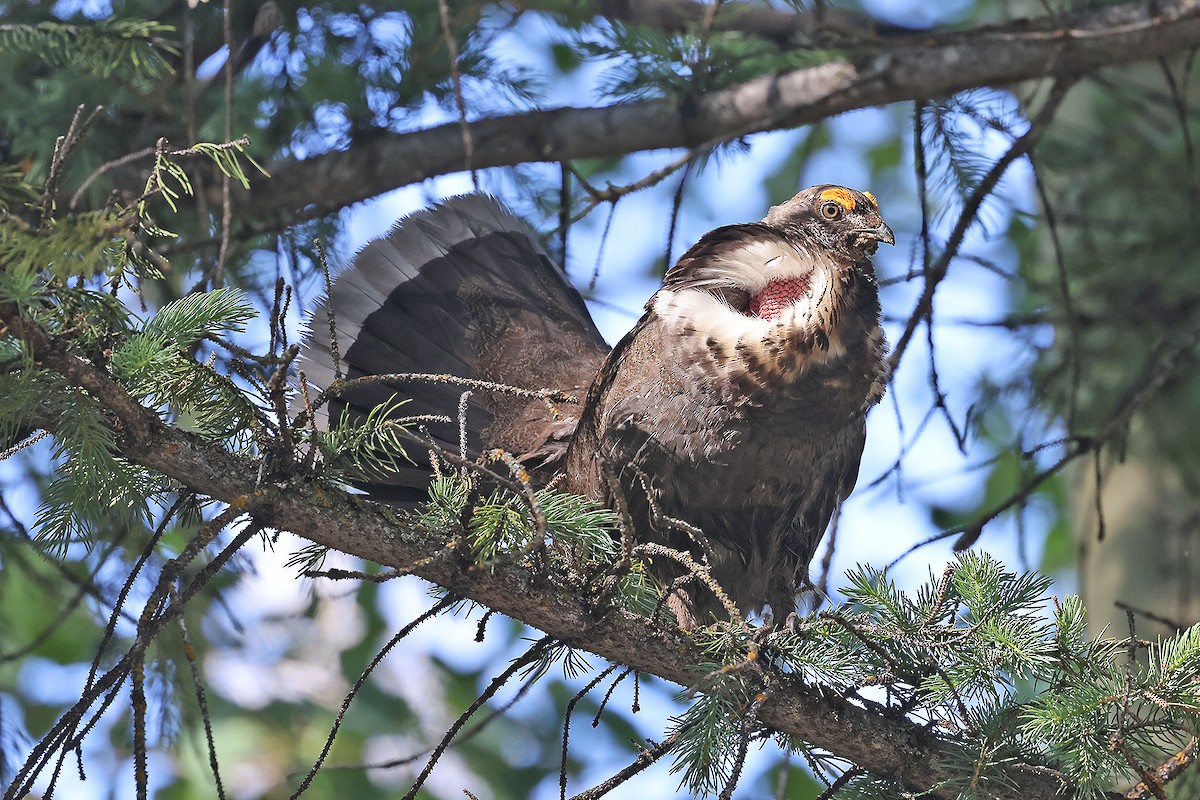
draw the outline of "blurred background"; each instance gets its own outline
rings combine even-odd
[[[890,341],[899,342],[953,233],[977,196],[983,202],[953,250],[927,319],[916,326],[883,404],[873,409],[858,486],[813,563],[812,576],[835,603],[844,571],[860,562],[883,568],[905,590],[941,574],[956,544],[988,550],[1012,569],[1046,571],[1059,595],[1083,592],[1095,635],[1127,635],[1126,607],[1136,609],[1141,636],[1169,633],[1198,619],[1192,559],[1200,470],[1194,354],[1200,319],[1200,184],[1192,138],[1192,54],[1088,75],[1048,114],[1032,156],[1015,159],[994,185],[980,185],[1046,106],[1047,87],[1039,82],[849,112],[803,128],[754,134],[686,155],[683,150],[442,174],[321,215],[234,227],[223,266],[226,282],[247,289],[266,314],[279,276],[294,288],[286,323],[295,341],[322,289],[311,239],[324,240],[335,270],[405,214],[477,187],[500,196],[547,238],[611,343],[632,326],[671,260],[714,226],[753,220],[809,184],[832,183],[873,191],[898,240],[876,256]],[[237,47],[226,47],[219,3],[80,2],[0,2],[4,24],[139,18],[168,25],[170,74],[89,68],[0,42],[0,158],[40,184],[77,106],[105,106],[63,180],[81,210],[103,205],[110,192],[140,189],[146,161],[96,169],[167,136],[175,146],[226,139],[225,65],[231,66],[232,134],[251,136],[249,151],[263,165],[364,147],[378,137],[468,118],[721,88],[757,73],[821,62],[834,47],[778,44],[746,34],[704,35],[597,15],[580,3],[238,3],[228,19]],[[381,584],[305,579],[293,559],[307,543],[284,534],[261,537],[240,551],[186,618],[195,662],[176,633],[155,643],[149,676],[151,788],[163,800],[215,795],[190,669],[198,664],[228,797],[290,798],[321,750],[346,693],[391,635],[433,604],[429,586],[412,576]],[[88,529],[47,537],[37,513],[59,457],[48,439],[0,463],[0,783],[6,784],[58,715],[80,697],[106,626],[128,638],[159,567],[186,543],[195,526],[173,521],[150,552],[140,577],[129,578],[158,521],[94,520]],[[451,723],[537,632],[464,605],[423,625],[391,652],[361,689],[307,797],[402,797]],[[565,708],[605,664],[594,658],[540,679],[516,677],[476,719],[492,721],[445,753],[421,796],[542,799],[558,796]],[[625,677],[592,723],[618,671],[573,706],[567,794],[583,791],[617,771],[683,707],[671,685]],[[75,755],[39,782],[62,797],[134,797],[128,704],[104,709]],[[221,237],[218,177],[199,173],[198,200],[183,199],[166,276],[122,297],[151,309],[186,292],[211,269]],[[868,44],[899,29],[956,29],[1069,10],[1069,5],[978,0],[936,4],[881,0],[838,7],[858,12]],[[753,755],[735,798],[817,798],[825,786],[769,744]],[[675,797],[679,781],[662,762],[609,796]],[[261,324],[236,341],[253,352],[264,351],[269,335]],[[449,73],[446,23],[458,50],[458,75]],[[366,568],[348,557],[329,553],[324,567]],[[587,188],[617,187],[616,202],[597,202]],[[755,6],[794,14],[813,9],[782,2]]]

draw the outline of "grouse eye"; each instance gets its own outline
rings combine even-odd
[[[842,209],[840,205],[834,202],[826,202],[821,207],[822,216],[826,219],[831,220],[837,219],[842,213]]]

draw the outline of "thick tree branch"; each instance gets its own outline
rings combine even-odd
[[[483,168],[541,161],[553,162],[592,157],[611,157],[644,150],[681,147],[806,124],[853,109],[950,94],[973,87],[1007,85],[1034,78],[1086,74],[1107,66],[1146,60],[1200,46],[1200,0],[1165,0],[1159,3],[1135,2],[1063,18],[1047,18],[950,34],[866,41],[844,59],[755,80],[730,89],[692,96],[688,101],[666,98],[616,104],[600,108],[559,108],[472,121],[472,167]],[[237,219],[248,231],[273,230],[301,219],[318,217],[389,190],[468,167],[458,122],[402,134],[379,134],[347,149],[303,160],[285,159],[269,167],[273,178],[257,180],[249,193],[237,197]]]
[[[409,570],[462,596],[527,623],[564,642],[683,686],[694,683],[703,655],[684,633],[649,624],[645,619],[615,609],[601,615],[582,597],[548,585],[529,569],[494,564],[485,569],[458,557],[434,533],[419,528],[390,510],[310,481],[296,480],[281,484],[261,483],[257,466],[162,422],[157,415],[141,406],[104,371],[68,351],[65,345],[19,315],[12,303],[0,305],[0,323],[25,340],[39,365],[60,373],[103,405],[113,415],[122,456],[251,515],[257,524],[293,532],[309,540],[387,566]],[[880,775],[893,777],[915,791],[926,791],[951,777],[947,764],[954,763],[955,746],[934,736],[928,729],[904,719],[886,718],[868,711],[833,692],[784,680],[757,716],[764,725],[796,735]],[[1013,769],[1007,774],[1011,787],[992,787],[990,796],[1000,800],[1037,800],[1069,796],[1064,787],[1040,772]],[[955,791],[932,794],[949,799]]]
[[[710,25],[713,31],[742,33],[770,41],[780,47],[790,47],[814,41],[826,35],[847,36],[894,35],[899,32],[912,30],[876,21],[862,14],[821,4],[811,11],[795,11],[744,2],[727,2],[720,9]],[[589,5],[597,16],[648,27],[669,33],[695,31],[703,22],[712,5],[694,0],[594,0]],[[516,8],[554,12],[559,10],[555,2],[543,0],[523,0],[512,3]]]

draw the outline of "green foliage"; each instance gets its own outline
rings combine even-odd
[[[461,515],[470,497],[470,483],[456,476],[439,475],[432,480],[429,489],[429,499],[419,513],[418,517],[424,525],[433,529],[451,529],[460,523]]]
[[[586,498],[577,495],[551,490],[541,490],[536,495],[536,500],[546,517],[547,533],[551,539],[564,547],[570,561],[584,568],[593,567],[609,562],[616,552],[617,545],[613,535],[617,527],[616,515],[610,509]]]
[[[174,412],[186,414],[197,432],[210,439],[224,440],[256,427],[257,408],[244,393],[209,365],[198,363],[188,351],[200,341],[223,332],[239,332],[256,314],[242,292],[231,288],[222,288],[206,293],[193,294],[166,305],[146,323],[140,332],[131,333],[111,352],[110,365],[113,375],[135,396],[150,405],[168,408]]]
[[[111,531],[133,527],[142,528],[151,520],[150,498],[172,489],[172,483],[158,475],[121,459],[111,458],[105,463],[89,466],[84,461],[71,457],[66,448],[75,442],[69,442],[59,450],[69,456],[58,469],[56,478],[44,491],[37,519],[37,539],[50,552],[62,558],[68,545],[79,543],[91,548],[96,542],[96,530]]]
[[[170,152],[156,151],[153,167],[147,179],[146,185],[137,207],[139,216],[146,216],[147,200],[157,193],[161,195],[173,212],[179,211],[177,201],[181,195],[194,195],[194,189],[186,171],[176,159],[186,155],[200,155],[209,158],[223,174],[238,182],[245,189],[250,188],[249,179],[239,159],[244,158],[263,175],[269,174],[246,151],[246,140],[223,144],[199,143],[186,150]]]
[[[476,558],[485,563],[493,561],[503,554],[518,552],[532,541],[534,530],[524,502],[508,493],[501,493],[475,509],[469,520],[470,543]]]
[[[468,511],[472,484],[458,475],[438,475],[430,484],[428,500],[416,515],[420,523],[431,530],[442,532],[459,530],[465,521],[469,543],[476,558],[484,564],[508,557],[531,557],[530,549],[536,530],[533,513],[527,501],[503,489],[494,491]],[[572,585],[593,580],[615,561],[618,552],[617,519],[611,510],[584,497],[544,488],[534,494],[535,500],[545,518],[547,551],[550,567]],[[636,558],[616,576],[614,603],[628,610],[646,616],[656,613],[669,615],[660,601],[662,588],[649,573],[644,562]]]
[[[709,796],[721,791],[730,780],[737,765],[737,754],[742,731],[740,710],[745,706],[745,688],[736,677],[722,682],[721,691],[702,695],[681,715],[672,719],[671,732],[681,735],[672,767],[673,774],[682,773],[681,784],[694,796]]]
[[[23,433],[31,420],[46,420],[47,426],[55,430],[55,458],[59,460],[57,475],[44,492],[37,520],[37,538],[52,552],[62,555],[67,545],[78,541],[90,547],[97,525],[109,529],[142,524],[149,518],[149,498],[167,488],[170,482],[116,456],[113,431],[100,406],[82,391],[64,385],[60,376],[42,370],[26,369],[0,374],[0,388],[7,399],[0,417],[0,431],[5,442],[10,442]]]
[[[887,706],[918,720],[937,720],[939,734],[956,743],[967,760],[954,771],[962,780],[953,787],[968,797],[986,797],[989,780],[1000,780],[998,769],[1014,762],[1045,765],[1066,772],[1080,800],[1134,775],[1124,752],[1144,763],[1158,763],[1200,730],[1200,693],[1193,678],[1200,667],[1200,625],[1175,638],[1151,645],[1138,657],[1139,644],[1087,636],[1083,605],[1073,596],[1047,610],[1048,579],[1035,574],[1014,575],[985,553],[960,554],[941,578],[932,579],[913,594],[901,592],[885,573],[865,566],[849,573],[848,605],[801,619],[794,630],[783,629],[756,636],[748,658],[747,632],[727,623],[701,630],[697,640],[713,660],[703,668],[705,695],[675,725],[683,737],[676,767],[693,793],[713,792],[727,781],[741,737],[740,717],[751,702],[750,665],[761,658],[803,684],[816,684],[852,695],[868,687],[887,686]],[[901,789],[880,776],[865,776],[845,790],[852,799],[897,796]],[[821,758],[802,742],[790,742],[812,758]]]
[[[129,246],[137,230],[132,217],[111,211],[48,216],[37,228],[14,216],[0,216],[0,300],[13,301],[31,321],[53,335],[62,335],[79,351],[106,360],[112,375],[136,397],[169,410],[190,415],[192,426],[202,435],[216,439],[239,439],[255,425],[257,408],[229,379],[194,359],[189,351],[203,339],[224,331],[237,331],[256,315],[240,291],[224,289],[171,302],[138,330],[128,311],[113,294],[89,287],[82,281],[102,279],[118,286],[127,272],[141,269]],[[60,556],[73,541],[91,546],[96,528],[142,527],[149,523],[153,499],[173,487],[170,482],[118,457],[111,424],[95,400],[52,373],[34,368],[22,347],[11,339],[5,341],[5,370],[0,375],[6,401],[0,413],[0,440],[8,446],[27,433],[33,420],[55,431],[55,457],[59,462],[56,478],[46,487],[37,520],[37,536],[42,543]]]
[[[25,171],[21,165],[0,163],[0,220],[8,213],[19,211],[36,196],[34,190],[25,180]]]
[[[583,567],[598,566],[611,558],[616,549],[612,536],[615,521],[611,511],[577,495],[543,489],[533,497],[546,518],[546,537],[552,544],[558,546],[558,555],[570,563]],[[535,531],[533,515],[527,501],[501,489],[475,509],[468,524],[473,549],[480,560],[491,561],[503,554],[519,553],[533,543]]]
[[[394,474],[411,462],[405,451],[406,435],[411,425],[397,413],[408,401],[393,395],[389,400],[372,409],[364,419],[351,418],[348,409],[344,409],[339,419],[326,430],[315,432],[316,442],[323,455],[325,475],[338,480],[366,480]]]
[[[11,51],[36,55],[51,66],[84,71],[105,78],[121,72],[146,80],[156,79],[172,71],[170,58],[178,54],[176,48],[164,40],[164,36],[174,33],[173,27],[155,22],[133,19],[108,19],[86,26],[46,21],[38,24],[0,24],[0,53]]]
[[[227,377],[194,359],[194,350],[203,339],[239,330],[256,315],[241,291],[222,289],[169,303],[139,329],[116,290],[152,273],[133,246],[162,231],[144,226],[141,215],[114,207],[99,211],[62,214],[49,199],[41,212],[0,213],[0,300],[14,303],[26,319],[97,365],[105,369],[135,397],[172,414],[204,436],[246,450],[253,444],[248,435],[259,426],[257,405]],[[142,529],[151,523],[155,500],[175,486],[165,478],[118,457],[112,423],[95,399],[53,373],[37,368],[22,342],[6,336],[0,344],[0,382],[6,401],[0,412],[0,442],[7,448],[38,426],[54,431],[55,478],[45,487],[36,522],[38,541],[60,557],[76,541],[90,547],[98,530]],[[201,145],[194,151],[246,180],[236,161],[236,147]],[[155,165],[175,176],[180,192],[192,191],[183,171],[160,157]],[[22,186],[6,171],[8,189]],[[170,186],[163,192],[171,201]]]
[[[534,499],[545,520],[545,532],[553,557],[561,564],[588,571],[609,563],[616,554],[617,544],[614,538],[616,519],[612,511],[586,498],[544,488],[534,494]],[[488,562],[503,556],[520,554],[532,544],[536,529],[533,512],[527,500],[504,489],[498,489],[472,509],[466,519],[472,549],[479,561]],[[434,529],[455,529],[460,525],[466,505],[470,498],[471,484],[460,477],[441,475],[432,481],[428,500],[418,517],[424,525]]]
[[[33,296],[30,287],[34,282],[33,276],[43,272],[61,280],[79,277],[90,277],[107,272],[125,259],[126,249],[132,235],[130,221],[110,211],[75,214],[61,219],[51,219],[37,229],[12,216],[0,216],[0,259],[5,265],[3,283],[0,287],[6,297],[22,304],[30,302]]]
[[[1023,728],[1030,736],[1041,740],[1057,759],[1065,773],[1080,786],[1078,797],[1108,787],[1116,777],[1129,775],[1129,756],[1145,763],[1155,763],[1168,754],[1174,742],[1178,747],[1200,731],[1200,709],[1194,680],[1200,659],[1200,626],[1193,626],[1174,638],[1150,644],[1143,659],[1133,649],[1112,644],[1103,648],[1087,645],[1079,635],[1062,644],[1063,663],[1052,677],[1052,689],[1039,695],[1024,710]],[[1082,625],[1083,609],[1077,601],[1059,611],[1060,625]]]
[[[61,386],[61,380],[53,373],[33,368],[32,364],[25,360],[24,353],[18,348],[6,346],[0,348],[3,363],[10,368],[0,373],[0,394],[6,401],[0,405],[0,449],[5,449],[27,434],[30,417],[39,412],[45,399]],[[12,369],[14,362],[23,362],[20,369]],[[0,345],[11,345],[11,342],[0,342]]]
[[[800,48],[782,50],[765,40],[735,32],[712,31],[706,35],[698,29],[680,34],[665,33],[648,27],[612,22],[601,27],[590,28],[579,34],[579,51],[587,58],[605,63],[608,69],[601,84],[602,91],[614,98],[627,99],[655,96],[683,96],[690,92],[714,90],[739,84],[756,77],[823,63],[835,55],[830,52]]]
[[[1085,85],[1076,89],[1075,102],[1065,110],[1063,124],[1051,129],[1039,149],[1039,170],[1054,219],[1058,250],[1047,223],[1033,228],[1028,220],[1015,220],[1008,234],[1020,245],[1022,283],[1014,284],[1014,303],[1019,314],[1037,314],[1039,321],[1053,330],[1053,338],[1030,329],[1027,336],[1039,356],[1033,372],[1032,403],[1072,420],[1072,434],[1095,435],[1136,391],[1165,375],[1167,382],[1135,420],[1134,454],[1176,466],[1190,492],[1200,474],[1200,439],[1192,422],[1200,411],[1200,388],[1188,339],[1200,326],[1200,272],[1196,268],[1197,207],[1192,180],[1183,178],[1194,167],[1190,141],[1174,119],[1176,112],[1162,85],[1162,72],[1157,68],[1123,76],[1104,89]],[[1179,348],[1182,355],[1174,360],[1163,357]],[[1154,148],[1143,146],[1148,137],[1154,137]]]
[[[257,313],[242,291],[234,288],[218,288],[206,293],[195,293],[166,305],[147,322],[142,331],[142,335],[179,350],[186,350],[203,339],[224,332],[242,332],[246,324],[257,317]]]

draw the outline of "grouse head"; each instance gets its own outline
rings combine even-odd
[[[677,314],[688,315],[699,311],[698,319],[713,319],[703,310],[729,312],[757,323],[807,325],[817,316],[827,326],[858,288],[874,288],[874,273],[869,260],[881,242],[894,244],[894,233],[882,220],[873,195],[839,186],[814,186],[773,208],[762,222],[726,226],[712,231],[691,248],[667,274],[664,281],[665,296],[654,302],[660,312],[668,312],[667,303]]]
[[[833,257],[859,263],[874,254],[880,242],[894,244],[894,234],[881,218],[877,202],[872,194],[832,185],[823,185],[807,189],[780,205],[771,208],[764,222],[782,231],[786,235],[810,246],[814,245]]]

